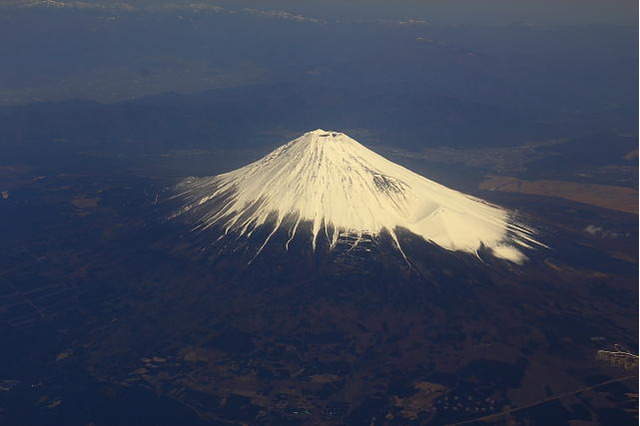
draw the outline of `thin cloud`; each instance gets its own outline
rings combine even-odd
[[[291,21],[297,22],[320,23],[326,23],[319,19],[296,14],[287,11],[281,10],[264,10],[249,8],[245,8],[238,11],[233,11],[229,13],[242,13],[267,17]]]
[[[226,9],[222,7],[208,3],[203,2],[185,3],[160,3],[141,5],[136,5],[124,2],[116,2],[104,1],[98,2],[76,1],[44,0],[11,0],[0,3],[0,7],[11,8],[53,8],[110,10],[127,11],[135,11],[137,10],[155,12],[170,11],[186,11],[203,12],[221,14],[223,13],[237,15],[251,15],[294,22],[307,23],[322,24],[327,22],[320,19],[306,16],[294,13],[284,10],[265,10],[252,8],[234,9]]]

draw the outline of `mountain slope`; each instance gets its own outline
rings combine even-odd
[[[184,216],[195,224],[194,230],[203,230],[217,225],[225,234],[233,232],[248,237],[258,226],[273,222],[273,229],[263,242],[259,252],[278,229],[287,228],[291,241],[302,223],[311,222],[312,235],[311,243],[315,249],[318,233],[323,232],[333,248],[339,241],[348,241],[355,246],[364,236],[375,236],[385,229],[391,234],[398,248],[403,251],[395,230],[404,228],[445,249],[475,253],[483,247],[489,248],[495,256],[519,263],[526,259],[518,247],[531,248],[532,232],[513,221],[507,211],[477,198],[455,191],[421,176],[376,154],[345,134],[318,129],[307,133],[275,150],[261,159],[239,169],[213,177],[187,179],[179,185],[177,197],[184,204],[173,216]]]

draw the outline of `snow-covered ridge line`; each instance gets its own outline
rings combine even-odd
[[[404,228],[445,249],[477,253],[480,248],[488,247],[495,256],[519,263],[527,259],[520,249],[537,245],[532,231],[513,221],[506,210],[477,198],[455,191],[419,175],[376,154],[345,134],[317,129],[285,144],[259,160],[236,170],[213,177],[188,179],[179,184],[177,197],[185,203],[174,216],[186,214],[194,223],[194,230],[203,230],[216,225],[228,233],[233,232],[245,237],[262,224],[273,221],[275,226],[260,248],[264,247],[275,232],[286,224],[291,242],[301,222],[312,222],[312,243],[314,250],[319,232],[325,232],[332,248],[341,237],[375,236],[386,228],[402,252],[396,233],[397,228]]]

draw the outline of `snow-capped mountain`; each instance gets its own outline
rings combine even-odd
[[[188,179],[179,183],[176,197],[183,205],[173,216],[183,216],[194,224],[194,231],[215,227],[224,234],[234,233],[240,236],[249,236],[261,225],[272,224],[272,230],[262,243],[259,252],[278,230],[286,230],[289,236],[288,245],[304,222],[311,225],[310,243],[315,249],[318,233],[324,233],[332,248],[341,240],[356,246],[363,237],[374,237],[386,229],[402,253],[402,246],[397,236],[397,230],[403,228],[446,250],[462,251],[477,254],[480,248],[489,248],[494,256],[520,263],[526,258],[521,250],[536,244],[532,231],[514,221],[508,211],[479,199],[448,188],[415,173],[376,154],[345,134],[318,129],[307,133],[283,145],[259,160],[236,170],[213,177]]]

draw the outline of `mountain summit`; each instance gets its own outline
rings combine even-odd
[[[530,248],[534,241],[532,231],[514,222],[506,210],[479,199],[448,188],[415,173],[376,154],[345,134],[319,129],[307,133],[283,145],[259,160],[236,170],[213,177],[188,179],[179,184],[177,196],[184,204],[174,216],[186,215],[195,225],[193,230],[202,230],[215,226],[225,234],[236,233],[241,236],[250,236],[254,230],[262,225],[272,225],[273,229],[263,242],[259,252],[279,228],[289,233],[288,246],[302,223],[311,223],[311,243],[315,250],[318,234],[323,231],[332,248],[340,241],[348,241],[355,246],[364,237],[374,237],[384,230],[389,232],[401,253],[402,249],[396,230],[403,228],[445,249],[477,254],[480,248],[489,248],[494,256],[521,263],[525,258],[519,248]]]

